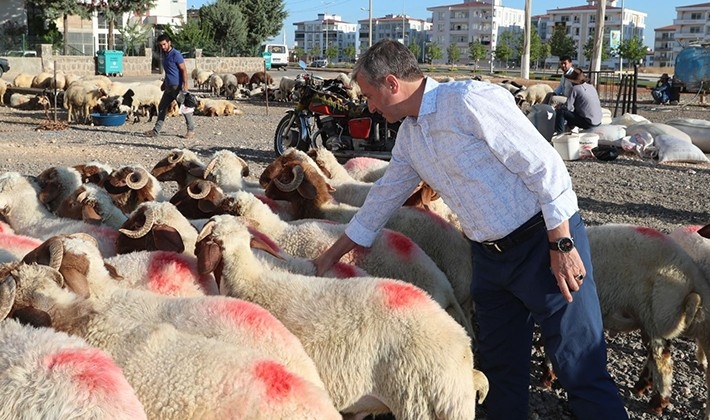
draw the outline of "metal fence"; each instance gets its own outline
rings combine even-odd
[[[637,97],[638,67],[635,66],[633,73],[626,73],[620,74],[612,70],[596,71],[591,71],[587,73],[590,80],[597,90],[599,95],[600,101],[602,106],[613,110],[612,118],[625,113],[637,113]]]

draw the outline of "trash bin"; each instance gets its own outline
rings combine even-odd
[[[97,68],[97,74],[109,76],[123,76],[123,51],[111,50],[102,50],[97,53],[97,58],[96,62]]]

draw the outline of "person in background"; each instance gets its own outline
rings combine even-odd
[[[544,104],[557,104],[564,103],[569,94],[571,93],[572,85],[569,80],[565,76],[572,74],[574,70],[571,57],[567,56],[560,56],[559,68],[563,71],[559,85],[551,92],[547,94],[543,101]]]
[[[575,69],[570,75],[564,75],[573,85],[570,93],[565,104],[560,106],[556,111],[556,122],[555,129],[558,134],[566,131],[565,124],[570,128],[578,127],[584,129],[600,125],[602,117],[602,111],[600,101],[597,90],[588,82],[586,77],[581,69]]]
[[[158,44],[161,50],[163,67],[165,73],[164,80],[161,86],[163,93],[158,108],[158,114],[156,123],[153,129],[143,133],[148,137],[154,137],[159,135],[164,124],[168,108],[173,100],[177,100],[179,95],[189,91],[187,70],[185,64],[182,54],[172,46],[171,38],[167,34],[163,33],[157,38]],[[192,117],[192,113],[184,113],[187,130],[184,138],[189,139],[194,137],[195,133],[195,125]]]
[[[421,180],[429,184],[459,216],[464,233],[470,239],[473,267],[471,293],[476,305],[480,368],[490,380],[490,391],[484,403],[488,419],[523,420],[528,419],[531,352],[534,324],[539,324],[556,373],[567,392],[571,408],[579,419],[628,419],[617,388],[606,367],[607,359],[600,308],[593,277],[589,245],[570,176],[560,155],[549,152],[550,145],[520,111],[509,92],[493,84],[471,80],[440,83],[423,75],[414,55],[401,43],[385,38],[369,48],[355,64],[353,75],[365,97],[370,111],[381,113],[390,123],[402,120],[390,163],[384,175],[371,189],[364,204],[348,225],[344,234],[327,250],[314,260],[318,274],[323,273],[356,246],[370,247],[392,213],[400,207]]]
[[[653,88],[651,93],[654,99],[654,104],[667,104],[670,100],[671,89],[670,78],[667,73],[663,73],[657,83],[655,88]]]

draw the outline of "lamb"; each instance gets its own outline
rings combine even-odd
[[[99,247],[104,256],[111,256],[116,254],[115,242],[119,234],[115,229],[105,226],[97,226],[74,220],[57,217],[46,209],[38,199],[39,187],[34,181],[16,172],[8,172],[0,175],[0,212],[16,233],[44,240],[58,234],[83,232],[95,237],[99,243]]]
[[[171,150],[166,157],[162,159],[152,168],[151,173],[157,179],[162,182],[173,181],[177,183],[179,189],[183,189],[194,180],[199,179],[203,176],[205,165],[195,153],[187,149],[176,149]]]
[[[164,199],[162,188],[158,180],[140,165],[121,166],[104,179],[103,186],[110,195],[113,201],[124,213],[128,214],[134,211],[139,204],[148,201],[163,201]]]
[[[548,93],[552,92],[554,90],[547,84],[543,83],[539,83],[527,87],[527,89],[517,92],[514,96],[519,100],[523,100],[527,102],[531,105],[534,105],[543,102]]]
[[[69,254],[63,256],[59,269],[35,264],[18,266],[2,276],[5,284],[17,284],[15,292],[6,292],[6,301],[14,302],[15,308],[29,307],[48,315],[53,328],[79,336],[112,355],[137,393],[149,418],[222,418],[239,413],[245,417],[264,418],[285,418],[289,415],[306,418],[338,418],[314,364],[298,341],[285,327],[266,311],[250,303],[222,297],[169,298],[138,290],[118,288],[108,274],[96,250],[81,238],[70,237],[57,240]],[[273,378],[280,378],[282,388],[270,399],[267,390],[276,391]],[[78,272],[73,266],[83,267]]]
[[[108,354],[89,345],[82,339],[46,328],[35,328],[20,325],[16,320],[6,319],[0,322],[0,370],[0,418],[10,419],[71,418],[106,418],[128,420],[147,419],[142,405],[120,369]]]
[[[75,191],[63,200],[55,212],[57,216],[71,219],[80,220],[89,223],[102,223],[107,226],[118,229],[124,224],[128,217],[120,208],[115,205],[107,191],[99,186],[94,184],[85,184],[76,189]]]
[[[123,254],[142,250],[153,251],[162,250],[193,255],[198,232],[196,227],[189,222],[170,202],[147,202],[142,204],[131,214],[129,218],[119,230],[119,234],[116,240],[116,254]]]
[[[64,108],[68,110],[68,117],[67,121],[71,122],[73,117],[85,123],[89,121],[91,109],[98,105],[99,98],[107,96],[106,90],[95,85],[89,82],[76,82],[66,88],[64,95]]]
[[[279,86],[279,92],[280,94],[278,100],[287,102],[292,100],[292,95],[293,91],[297,85],[301,81],[294,78],[289,77],[285,76],[280,79]]]
[[[73,193],[78,188],[83,184],[81,175],[78,170],[72,167],[64,167],[59,166],[47,168],[35,178],[41,187],[39,195],[40,202],[44,203],[51,212],[55,213],[63,201]]]
[[[49,104],[49,100],[46,94],[42,93],[37,95],[33,95],[14,93],[10,96],[10,107],[22,110],[30,111],[33,110],[45,110],[45,115],[48,115]]]
[[[270,252],[268,245],[251,235],[244,224],[237,218],[230,216],[214,216],[200,233],[197,249],[198,261],[205,272],[218,270],[221,293],[255,302],[270,311],[297,335],[318,368],[336,408],[344,414],[377,414],[391,411],[397,419],[475,418],[476,395],[480,393],[478,401],[482,402],[489,386],[484,374],[474,369],[470,340],[461,327],[452,321],[422,290],[400,281],[367,277],[350,282],[332,278],[312,277],[273,271],[267,262],[259,262],[249,244]],[[360,331],[355,334],[342,334],[343,331]]]
[[[425,290],[458,322],[470,331],[470,318],[463,311],[455,296],[450,282],[429,256],[409,238],[397,232],[385,228],[370,248],[358,247],[344,256],[341,261],[354,265],[375,276],[400,279],[415,285]],[[221,206],[227,214],[247,217],[259,221],[259,229],[273,239],[284,251],[297,257],[313,259],[318,256],[344,233],[346,225],[320,220],[306,220],[295,223],[285,222],[266,205],[252,194],[241,191],[227,196]]]
[[[471,245],[460,230],[431,212],[409,207],[402,207],[387,220],[386,228],[399,232],[407,236],[427,254],[445,274],[452,286],[457,300],[466,314],[470,314],[473,309],[473,302],[470,291],[473,268],[472,264]],[[330,194],[326,180],[310,165],[297,162],[290,162],[273,179],[267,187],[265,192],[267,197],[290,202],[293,207],[293,213],[296,219],[324,219],[344,224],[348,223],[360,208],[336,202]],[[469,323],[465,323],[468,332],[473,338],[473,331]]]
[[[215,73],[211,74],[207,82],[211,92],[214,95],[219,96],[222,88],[224,84],[222,77],[219,75]]]
[[[12,84],[0,79],[0,105],[5,105],[4,101],[4,97],[7,90],[7,88],[12,87]]]
[[[13,86],[20,88],[31,88],[32,86],[32,82],[34,78],[34,76],[29,74],[23,73],[21,73],[14,77],[13,82],[12,81]]]
[[[236,108],[233,103],[227,100],[203,99],[198,100],[198,105],[195,109],[200,115],[211,116],[221,116],[242,115],[244,112]]]
[[[247,162],[234,153],[228,150],[220,150],[215,152],[205,168],[202,178],[213,182],[219,186],[223,191],[230,192],[243,190],[256,194],[263,194],[264,190],[258,183],[246,180],[243,178],[249,175],[249,168]]]

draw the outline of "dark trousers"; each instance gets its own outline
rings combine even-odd
[[[158,114],[156,123],[154,129],[155,133],[160,133],[166,117],[168,108],[174,99],[175,100],[181,91],[179,86],[168,85],[164,90],[158,108]],[[194,131],[195,128],[192,116],[192,112],[187,114],[183,114],[187,127],[187,131]]]
[[[590,252],[583,221],[576,213],[570,220],[570,230],[583,261],[587,274],[579,291],[572,293],[574,302],[568,303],[561,294],[551,270],[547,233],[544,224],[529,239],[502,253],[491,250],[476,242],[472,242],[473,265],[474,269],[471,290],[476,306],[476,317],[480,327],[478,339],[481,369],[489,379],[490,391],[484,403],[488,413],[488,419],[515,420],[528,418],[531,352],[534,322],[540,325],[546,353],[550,359],[560,382],[567,392],[570,405],[577,419],[624,419],[628,418],[617,388],[606,368],[607,359],[600,308],[592,270]]]
[[[559,108],[556,112],[556,119],[555,130],[557,133],[561,133],[565,131],[565,123],[572,128],[574,127],[578,127],[581,129],[586,129],[594,126],[588,118],[579,115],[565,108]]]

